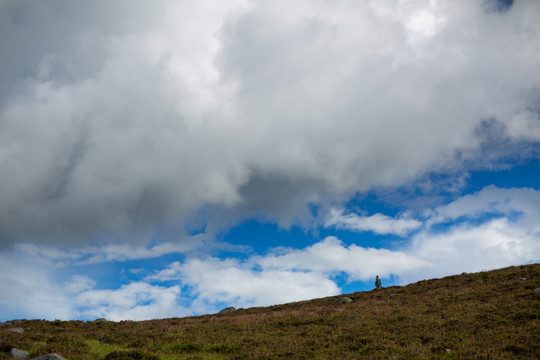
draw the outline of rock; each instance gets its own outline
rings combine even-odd
[[[527,279],[523,277],[519,277],[518,276],[517,281],[526,281]]]
[[[337,299],[333,302],[336,304],[346,304],[351,303],[354,301],[351,298],[347,297],[342,297]]]
[[[236,308],[232,306],[230,307],[225,308],[218,312],[221,314],[223,314],[230,313],[236,311]]]
[[[26,359],[30,357],[30,354],[27,352],[26,351],[15,348],[11,348],[7,353],[10,358],[17,359]]]
[[[540,295],[540,288],[535,288],[533,291],[533,293]]]
[[[109,322],[104,318],[99,318],[94,320],[92,321],[98,323],[102,323]]]
[[[14,320],[10,320],[0,324],[3,326],[15,325],[19,325],[24,321],[21,319],[16,319]]]
[[[9,331],[17,333],[24,333],[24,329],[23,328],[15,327],[13,328],[9,328],[8,331]]]
[[[33,359],[34,360],[66,360],[65,358],[55,353],[51,353],[53,354],[47,354],[39,356]]]

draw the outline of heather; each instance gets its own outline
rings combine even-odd
[[[10,331],[16,325],[3,324],[0,328],[0,350],[15,347],[29,352],[33,356],[49,353],[57,353],[68,359],[164,359],[369,359],[540,359],[540,295],[536,289],[540,288],[540,263],[485,272],[465,274],[423,281],[401,287],[390,287],[377,290],[344,295],[353,300],[349,303],[335,301],[344,296],[324,298],[268,307],[241,309],[230,313],[134,322],[22,320],[17,326],[25,332]],[[0,359],[8,359],[7,354],[1,350]]]

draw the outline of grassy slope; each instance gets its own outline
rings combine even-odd
[[[540,264],[530,265],[423,281],[403,287],[392,287],[377,291],[361,292],[348,295],[354,302],[349,304],[335,304],[333,297],[269,307],[244,309],[229,314],[135,322],[26,321],[19,325],[27,330],[21,334],[8,331],[8,326],[0,326],[0,349],[12,346],[29,351],[33,355],[56,352],[71,360],[82,359],[102,359],[113,350],[138,350],[166,359],[305,359],[418,358],[540,359],[540,295],[532,292],[540,286]],[[8,357],[0,352],[0,359]]]

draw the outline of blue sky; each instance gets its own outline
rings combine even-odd
[[[403,285],[424,279],[540,262],[540,83],[540,4],[536,1],[392,1],[350,2],[237,0],[185,2],[170,1],[66,2],[1,1],[0,7],[0,321],[17,318],[141,320],[213,313],[225,307],[263,306],[372,289],[377,274],[385,286]]]

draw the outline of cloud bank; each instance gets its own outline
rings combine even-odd
[[[412,1],[402,6],[380,1],[363,3],[298,1],[293,5],[282,1],[222,2],[207,0],[188,5],[170,1],[67,4],[7,0],[0,4],[1,23],[0,122],[0,243],[5,246],[21,240],[45,243],[82,243],[117,241],[146,242],[157,233],[174,242],[187,238],[181,231],[186,219],[196,218],[202,209],[209,209],[215,226],[258,214],[283,224],[305,223],[310,215],[307,204],[338,202],[351,194],[378,186],[397,186],[432,171],[453,171],[467,163],[482,164],[491,143],[503,139],[508,146],[497,153],[499,158],[514,152],[512,144],[535,144],[540,138],[539,105],[540,7],[537,1],[519,1],[501,11],[488,11],[481,1],[428,2]],[[497,139],[489,135],[494,126],[499,130]]]

